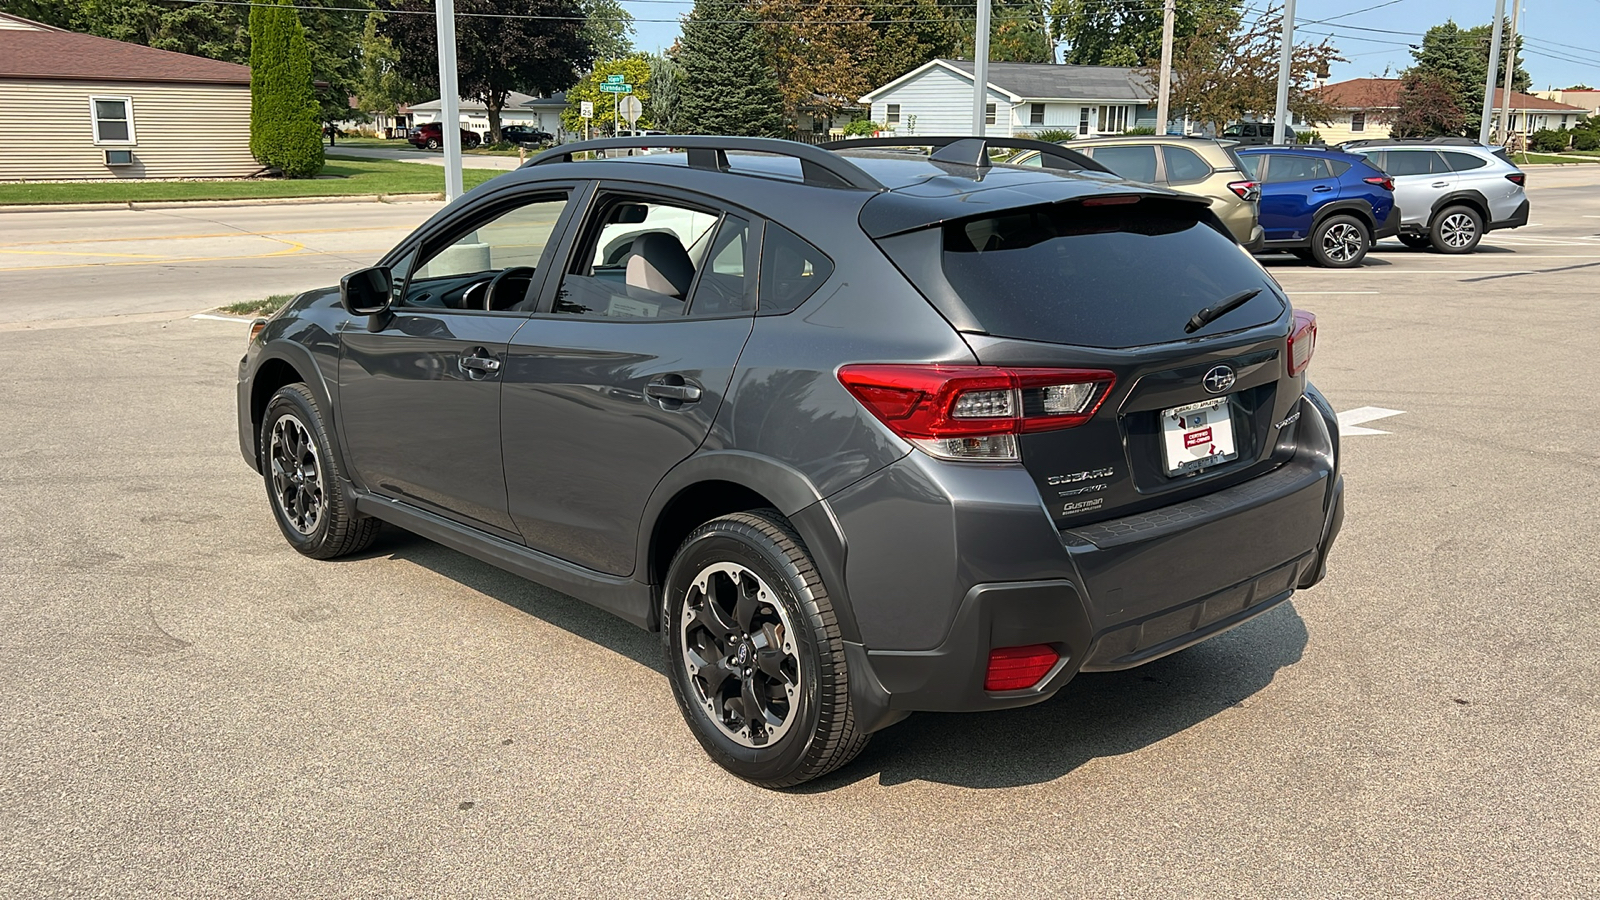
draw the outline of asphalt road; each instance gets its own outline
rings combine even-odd
[[[1594,897],[1600,887],[1600,450],[1600,425],[1584,403],[1599,392],[1600,175],[1536,170],[1533,224],[1463,258],[1386,247],[1359,271],[1331,272],[1278,261],[1271,268],[1322,327],[1311,375],[1341,412],[1369,406],[1401,411],[1344,440],[1349,515],[1326,582],[1271,614],[1199,647],[1126,673],[1083,676],[1048,704],[977,716],[919,715],[879,735],[855,764],[804,790],[777,794],[738,783],[708,761],[676,715],[654,638],[566,597],[395,530],[356,560],[314,563],[287,548],[235,443],[232,381],[244,334],[237,324],[177,317],[104,321],[124,305],[215,291],[232,267],[200,262],[158,278],[159,264],[107,273],[94,297],[10,286],[0,301],[0,455],[0,896],[1282,897]],[[290,284],[336,268],[330,258],[304,254],[251,261],[243,285]],[[367,216],[427,211],[337,206],[293,208],[294,227],[404,227]],[[337,255],[370,260],[395,232],[339,232]],[[48,218],[56,240],[110,233],[107,217]],[[79,318],[47,330],[19,324],[41,310]],[[244,228],[241,210],[206,214]],[[0,245],[29,229],[8,220]]]

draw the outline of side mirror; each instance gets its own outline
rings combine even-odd
[[[341,302],[346,311],[354,316],[368,316],[380,314],[388,309],[391,300],[392,278],[390,270],[384,267],[372,267],[348,274],[341,279],[340,294]]]

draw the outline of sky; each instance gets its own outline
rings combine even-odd
[[[1296,0],[1297,41],[1320,40],[1325,32],[1349,61],[1333,66],[1330,81],[1395,73],[1411,64],[1410,43],[1418,43],[1427,28],[1453,18],[1462,28],[1493,22],[1495,0]],[[1524,0],[1518,30],[1524,37],[1523,64],[1532,76],[1534,89],[1562,88],[1582,83],[1600,87],[1600,0]],[[636,18],[635,46],[653,52],[671,45],[679,34],[678,18],[692,8],[692,0],[622,0],[622,5]],[[1266,0],[1245,0],[1247,7],[1261,7]],[[1506,0],[1506,13],[1509,17],[1514,0]]]

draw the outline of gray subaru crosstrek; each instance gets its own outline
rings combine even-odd
[[[558,147],[454,201],[371,267],[348,275],[340,287],[307,292],[254,328],[239,371],[238,424],[243,456],[262,474],[272,514],[293,548],[318,559],[360,552],[386,521],[585,600],[661,635],[672,687],[688,726],[712,758],[740,777],[771,787],[799,784],[849,762],[873,733],[916,711],[982,711],[1040,703],[1080,673],[1124,669],[1173,653],[1257,616],[1321,580],[1343,513],[1335,414],[1306,378],[1317,330],[1198,198],[1122,181],[1071,149],[1025,140],[986,143],[1050,154],[1038,169],[993,165],[983,138],[917,138],[931,153],[865,141],[832,150],[763,139],[649,136]],[[682,150],[614,160],[577,157],[647,147]]]

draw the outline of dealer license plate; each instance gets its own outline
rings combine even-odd
[[[1189,474],[1238,457],[1228,399],[1221,397],[1162,411],[1161,417],[1163,459],[1167,475]]]

